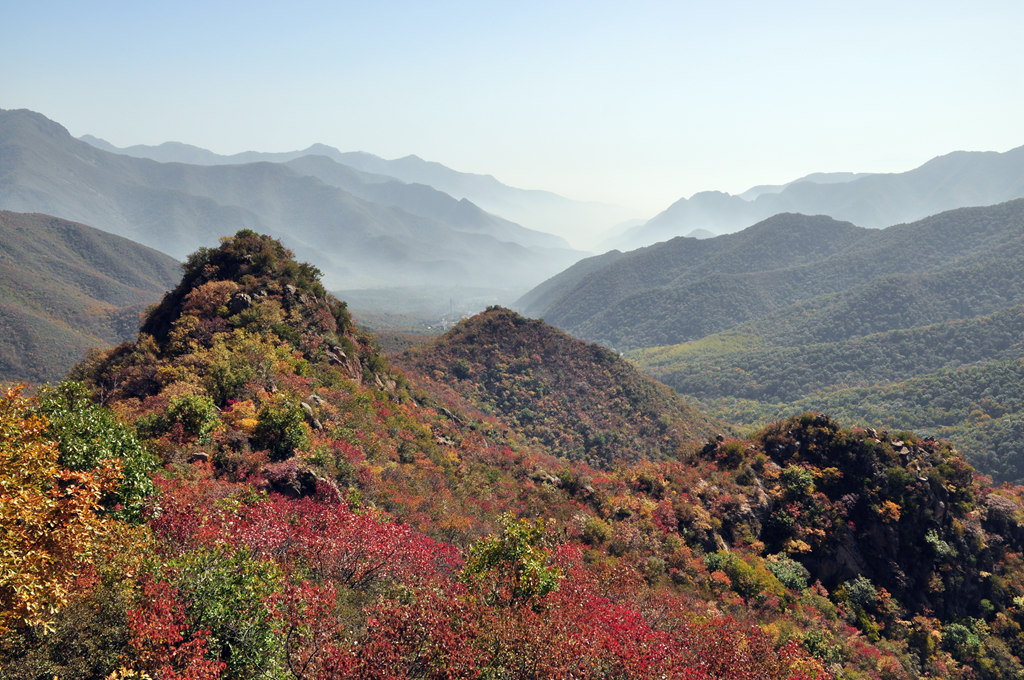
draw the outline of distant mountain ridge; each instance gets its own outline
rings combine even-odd
[[[740,232],[706,240],[679,238],[625,254],[583,260],[521,298],[516,307],[529,316],[539,317],[579,337],[624,349],[686,342],[760,318],[801,301],[846,291],[888,275],[943,271],[952,266],[962,267],[1018,252],[1024,238],[1024,199],[985,208],[966,208],[882,230],[865,229],[824,216],[778,215]]]
[[[514,225],[424,187],[390,184],[388,202],[377,202],[280,163],[260,162],[237,165],[191,165],[159,162],[107,152],[71,137],[67,130],[39,114],[23,110],[0,112],[0,155],[5,171],[0,180],[0,208],[43,212],[86,223],[138,241],[180,258],[218,234],[242,228],[258,228],[285,239],[302,257],[320,262],[331,285],[336,287],[429,286],[446,285],[485,286],[497,290],[523,289],[574,261],[579,254],[560,246],[558,241]],[[526,245],[514,241],[518,238],[545,245]],[[370,182],[366,177],[354,177],[351,183]]]
[[[737,322],[767,311],[763,306],[772,295],[759,290],[772,283],[789,290],[785,281],[789,268],[812,265],[862,240],[868,231],[824,216],[779,215],[741,232],[704,240],[683,237],[620,255],[609,254],[581,261],[524,296],[516,305],[525,315],[539,317],[579,337],[621,348],[667,343],[650,341],[650,332],[663,339],[682,332],[679,339],[706,334],[701,318],[716,319],[707,328],[722,330]],[[701,312],[692,309],[690,315],[672,312],[673,305],[706,299],[716,301]],[[652,329],[633,338],[636,327]],[[680,323],[693,326],[693,330],[678,329]],[[750,306],[745,312],[735,306]],[[715,290],[722,292],[716,297],[710,294]],[[732,289],[727,298],[721,296]]]
[[[818,184],[825,184],[849,182],[867,176],[872,173],[833,172],[831,173],[819,172],[807,175],[791,182],[779,185],[760,185],[750,188],[737,196],[746,200],[752,200],[764,194],[775,194],[780,193],[794,184],[801,182],[808,182]]]
[[[486,212],[465,197],[459,200],[426,184],[402,182],[392,178],[360,171],[339,163],[324,155],[299,156],[284,164],[304,175],[315,177],[326,183],[343,189],[362,199],[429,216],[459,230],[490,235],[499,240],[512,242],[529,247],[569,250],[569,245],[562,237],[524,227],[516,223]]]
[[[0,381],[16,380],[34,382],[59,379],[93,347],[108,347],[135,336],[138,329],[138,315],[180,279],[180,264],[168,256],[129,240],[79,224],[45,215],[0,211]]]
[[[442,214],[449,216],[461,209],[459,224],[476,229],[481,220],[527,232],[533,232],[507,220],[486,214],[467,199],[452,201],[448,193],[433,187],[429,182],[436,179],[430,172],[394,173],[395,169],[409,167],[403,160],[387,161],[363,152],[341,152],[324,144],[315,144],[303,150],[288,152],[263,152],[251,151],[225,156],[191,145],[175,142],[166,142],[156,146],[142,145],[120,148],[89,134],[79,138],[96,147],[113,153],[154,160],[163,163],[179,163],[209,166],[272,163],[286,164],[302,174],[316,177],[328,184],[342,188],[364,199],[405,208],[412,202],[441,204]],[[535,238],[548,247],[569,247],[563,238],[535,231]],[[417,160],[438,171],[433,174],[446,177],[464,175],[436,163]],[[413,201],[402,201],[403,189],[415,195]],[[486,178],[488,186],[501,184],[489,176],[481,176]],[[426,181],[399,179],[411,174]],[[454,182],[440,182],[446,186]]]
[[[708,191],[681,199],[650,220],[606,242],[606,247],[630,250],[702,229],[720,234],[736,231],[778,213],[822,214],[867,228],[878,228],[919,219],[955,208],[990,205],[1024,197],[1024,145],[1003,153],[957,151],[934,158],[919,167],[903,173],[873,174],[839,173],[815,173],[785,185],[755,187],[739,195]]]
[[[439,163],[425,160],[415,155],[389,160],[364,152],[343,152],[328,145],[317,143],[303,150],[284,152],[261,152],[251,151],[225,156],[194,146],[177,142],[166,142],[158,146],[138,145],[120,148],[92,135],[84,135],[80,139],[98,148],[115,153],[167,162],[180,162],[202,165],[240,164],[265,161],[287,163],[306,156],[323,156],[335,162],[361,172],[406,183],[427,185],[458,199],[466,199],[487,211],[534,230],[557,235],[571,240],[575,247],[585,248],[595,243],[601,235],[623,221],[636,217],[635,211],[619,206],[601,203],[577,201],[546,191],[515,188],[502,183],[490,175],[459,172]]]

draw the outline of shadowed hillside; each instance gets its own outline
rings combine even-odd
[[[136,335],[139,315],[180,278],[180,264],[168,256],[132,241],[79,224],[40,214],[0,212],[0,380],[37,382],[59,379],[93,347],[108,347]]]

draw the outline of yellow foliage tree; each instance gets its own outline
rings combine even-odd
[[[51,627],[54,614],[68,601],[76,577],[88,563],[99,538],[108,531],[111,521],[98,514],[100,497],[116,487],[121,474],[115,462],[106,462],[90,472],[72,472],[59,465],[57,444],[46,435],[47,420],[35,411],[33,400],[22,395],[23,385],[0,391],[0,636],[14,628],[29,626]]]

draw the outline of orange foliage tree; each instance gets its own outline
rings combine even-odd
[[[99,538],[109,530],[110,521],[98,514],[100,498],[115,488],[121,475],[115,463],[104,464],[89,472],[73,472],[59,466],[57,443],[46,435],[47,420],[35,411],[35,401],[22,395],[23,385],[6,389],[0,395],[0,635],[23,626],[51,627],[54,614],[69,600],[74,579],[88,562]]]

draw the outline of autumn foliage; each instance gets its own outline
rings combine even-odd
[[[108,464],[89,472],[73,472],[60,466],[56,442],[47,436],[48,422],[35,409],[32,401],[23,396],[21,387],[8,388],[0,397],[0,634],[25,626],[50,627],[57,612],[71,597],[75,578],[87,567],[97,540],[109,529],[107,523],[98,512],[100,499],[116,485],[119,475],[117,465]]]
[[[433,381],[427,390],[392,367],[319,284],[312,268],[297,265],[278,243],[247,231],[189,259],[183,284],[151,312],[137,341],[93,357],[75,371],[79,382],[43,390],[45,405],[62,423],[48,426],[38,402],[8,390],[0,411],[2,544],[0,669],[14,677],[201,679],[611,678],[768,680],[1014,677],[1024,646],[1023,491],[983,486],[948,445],[905,435],[844,430],[823,416],[810,415],[776,424],[747,440],[715,436],[687,446],[680,421],[649,414],[629,442],[662,441],[654,455],[617,449],[609,414],[581,404],[577,428],[560,433],[552,413],[528,436],[491,403]],[[472,356],[464,382],[483,366],[518,405],[547,371],[532,359],[513,366],[500,357]],[[98,433],[111,433],[126,445],[96,458]],[[63,467],[54,432],[70,440],[64,448],[79,470]],[[598,351],[594,374],[609,370],[616,357]],[[547,447],[539,439],[564,435],[567,448]],[[582,442],[601,455],[564,455]],[[118,466],[133,469],[131,485],[117,476]]]

